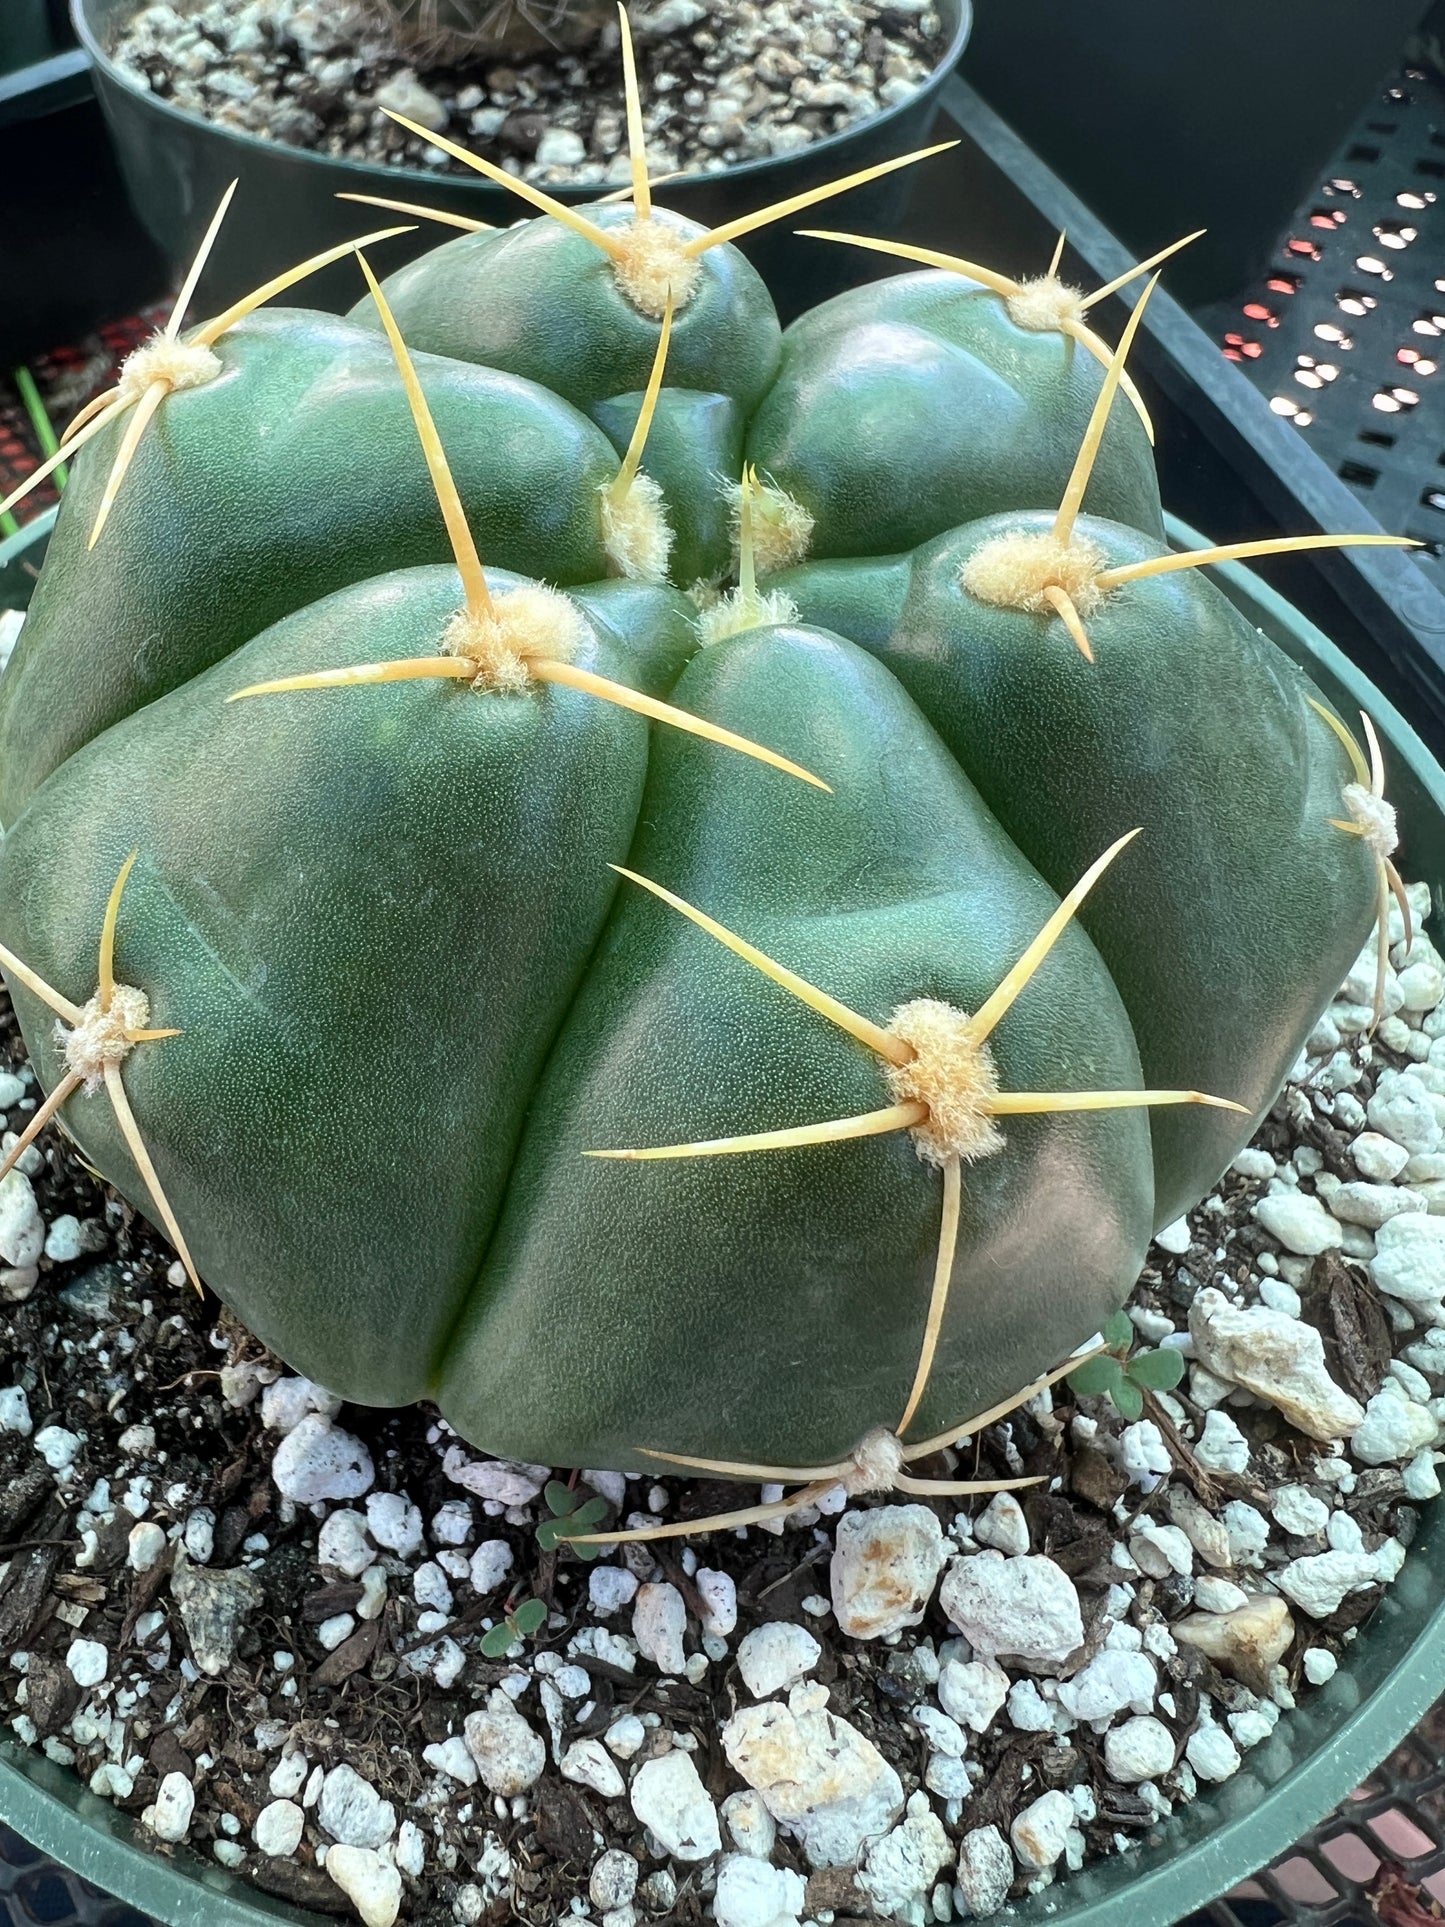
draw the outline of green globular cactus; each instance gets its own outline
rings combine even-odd
[[[576,47],[593,38],[611,14],[611,7],[596,0],[354,0],[360,13],[409,57],[428,63],[440,64],[524,54],[550,47]]]
[[[801,1493],[726,1518],[768,1517],[826,1488],[934,1490],[907,1468],[1065,1372],[1130,1292],[1154,1229],[1202,1197],[1253,1128],[1396,883],[1382,767],[1200,571],[1236,549],[1176,556],[1164,545],[1146,421],[1123,368],[1143,302],[1111,355],[1050,275],[1021,324],[1002,278],[953,260],[841,299],[781,335],[766,291],[727,240],[655,210],[639,166],[630,209],[565,210],[446,245],[380,284],[348,321],[248,304],[187,337],[174,320],[64,444],[80,455],[20,646],[0,685],[0,956],[46,1097],[11,1160],[54,1115],[123,1194],[166,1225],[186,1263],[293,1367],[367,1404],[429,1398],[479,1448],[559,1465],[699,1469],[799,1482]]]

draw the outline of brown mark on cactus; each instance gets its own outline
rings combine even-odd
[[[1384,798],[1385,773],[1381,746],[1371,718],[1361,709],[1361,721],[1369,749],[1368,763],[1348,728],[1331,711],[1313,697],[1306,700],[1330,729],[1347,753],[1354,780],[1346,783],[1341,794],[1349,819],[1329,818],[1331,825],[1346,834],[1362,838],[1373,855],[1376,868],[1376,974],[1372,1007],[1374,1026],[1379,1024],[1384,1014],[1384,998],[1389,952],[1388,916],[1391,894],[1402,912],[1407,949],[1413,942],[1413,919],[1406,891],[1392,858],[1398,842],[1395,808]]]
[[[144,991],[116,980],[114,966],[115,936],[122,894],[139,853],[133,850],[124,862],[109,895],[100,934],[96,992],[80,1007],[59,993],[6,947],[0,944],[0,965],[56,1014],[55,1037],[63,1052],[65,1071],[0,1164],[0,1179],[7,1175],[37,1136],[79,1089],[91,1096],[104,1087],[127,1147],[190,1280],[199,1293],[201,1285],[182,1232],[165,1195],[128,1098],[122,1076],[122,1064],[138,1044],[158,1042],[182,1034],[174,1028],[150,1028],[150,1000]]]
[[[669,293],[664,309],[657,350],[629,445],[615,480],[600,489],[603,542],[609,560],[620,575],[635,580],[666,582],[674,537],[662,492],[655,480],[640,469],[642,458],[661,389],[673,323],[673,303]]]
[[[953,1279],[964,1165],[1000,1153],[1006,1141],[997,1121],[1004,1116],[1189,1104],[1244,1111],[1239,1103],[1191,1090],[1009,1092],[1002,1089],[988,1039],[1033,977],[1100,877],[1140,831],[1123,835],[1090,866],[975,1014],[924,998],[899,1005],[886,1027],[847,1007],[658,883],[618,866],[619,874],[649,891],[880,1058],[884,1085],[893,1102],[861,1115],[740,1136],[666,1146],[589,1152],[592,1157],[636,1162],[793,1149],[908,1130],[920,1159],[941,1171],[943,1196],[937,1255],[916,1368],[901,1418],[893,1428],[873,1427],[850,1458],[827,1468],[774,1468],[699,1460],[661,1452],[648,1454],[690,1467],[808,1484],[803,1491],[772,1507],[679,1526],[677,1531],[705,1531],[782,1515],[841,1483],[850,1493],[892,1488],[925,1492],[996,1490],[995,1484],[941,1485],[910,1480],[899,1470],[906,1460],[924,1456],[992,1417],[977,1418],[907,1451],[901,1442],[918,1411],[930,1381]],[[651,1536],[646,1533],[594,1535],[588,1542]],[[1003,1408],[1005,1412],[1036,1394],[1044,1379]],[[885,1482],[880,1475],[891,1452],[894,1462]]]
[[[180,340],[180,328],[205,264],[214,246],[238,183],[234,180],[225,191],[188,272],[170,316],[160,331],[126,358],[115,386],[89,401],[62,432],[59,449],[0,504],[0,515],[9,510],[90,439],[128,410],[134,410],[110,471],[87,543],[94,548],[117,500],[121,485],[151,419],[171,393],[208,384],[221,374],[223,365],[213,346],[224,334],[271,298],[357,248],[413,230],[404,226],[376,231],[319,253],[270,280],[195,331],[187,341]]]
[[[791,197],[699,235],[688,237],[653,209],[646,159],[642,115],[629,20],[624,7],[618,4],[634,215],[631,224],[605,229],[544,190],[391,109],[383,109],[392,120],[429,145],[439,149],[558,220],[609,257],[618,287],[638,312],[660,321],[670,294],[675,310],[681,313],[692,299],[700,280],[700,258],[706,251],[957,144],[946,142],[886,161]]]
[[[1144,288],[1112,356],[1052,528],[1044,533],[1023,529],[992,536],[973,552],[960,573],[960,586],[978,601],[1037,615],[1056,614],[1085,661],[1095,661],[1086,623],[1126,584],[1181,570],[1271,554],[1348,546],[1420,546],[1411,539],[1380,534],[1327,534],[1263,539],[1169,554],[1111,567],[1099,545],[1078,531],[1077,522],[1114,401],[1124,377],[1124,366],[1147,303],[1160,278],[1155,274]]]
[[[800,230],[801,235],[879,252],[966,277],[1000,296],[1014,325],[1032,332],[1058,332],[1076,341],[1106,369],[1114,353],[1086,320],[1090,310],[1203,235],[1200,229],[1163,248],[1088,295],[1059,279],[1058,270],[1067,235],[1061,234],[1047,272],[1044,276],[1021,281],[959,257],[904,243],[834,231]],[[1126,373],[1121,383],[1152,444],[1154,440],[1153,425],[1142,397]]]
[[[580,609],[568,596],[539,584],[526,584],[493,598],[446,455],[409,352],[381,288],[363,254],[358,259],[374,297],[395,356],[464,589],[464,605],[446,625],[435,656],[387,661],[295,675],[249,686],[231,695],[228,701],[286,693],[434,678],[466,682],[473,690],[520,696],[538,682],[563,685],[752,757],[827,792],[830,786],[801,766],[767,748],[666,703],[580,667],[571,660],[586,630]]]
[[[759,509],[765,495],[792,500],[760,484],[755,467],[746,466],[736,492],[738,569],[739,584],[727,592],[699,602],[698,631],[704,646],[761,626],[796,621],[798,606],[783,590],[761,591],[758,586],[758,539],[760,527]]]

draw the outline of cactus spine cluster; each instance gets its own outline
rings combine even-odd
[[[1201,1197],[1248,1136],[1398,882],[1382,765],[1207,577],[1209,563],[1335,536],[1174,554],[1165,541],[1145,407],[1124,366],[1152,281],[1113,352],[1091,330],[1089,298],[1049,275],[1021,284],[944,255],[823,305],[782,334],[765,288],[729,240],[857,178],[709,232],[652,204],[624,19],[634,141],[631,201],[571,211],[504,175],[539,218],[460,236],[380,282],[354,242],[367,292],[347,320],[262,305],[339,251],[302,265],[187,336],[183,308],[64,438],[78,465],[0,702],[0,955],[47,1098],[14,1153],[57,1117],[116,1186],[165,1225],[187,1264],[294,1367],[363,1403],[429,1398],[484,1450],[556,1464],[691,1467],[800,1485],[766,1517],[826,1488],[936,1490],[908,1468],[1058,1375],[1130,1292],[1153,1231]]]
[[[595,37],[612,9],[594,0],[353,0],[358,12],[409,58],[436,65],[530,53],[545,47],[576,47]]]

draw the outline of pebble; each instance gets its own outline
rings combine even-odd
[[[334,1568],[348,1578],[356,1579],[376,1560],[376,1551],[367,1534],[364,1516],[350,1509],[339,1509],[330,1513],[322,1525],[318,1536],[317,1557],[320,1564]]]
[[[972,1521],[975,1537],[980,1544],[994,1548],[1010,1556],[1026,1555],[1030,1546],[1029,1532],[1024,1513],[1017,1499],[1009,1492],[995,1494],[984,1512]]]
[[[830,1590],[833,1609],[841,1631],[854,1638],[877,1639],[921,1623],[949,1550],[935,1512],[921,1505],[886,1505],[872,1509],[847,1512],[839,1519],[830,1570]]]
[[[1379,1465],[1412,1458],[1421,1451],[1437,1444],[1441,1426],[1431,1410],[1407,1397],[1395,1383],[1388,1380],[1382,1390],[1370,1399],[1361,1424],[1351,1437],[1350,1448],[1354,1457],[1368,1465]]]
[[[1191,1575],[1193,1568],[1193,1547],[1187,1535],[1177,1526],[1160,1526],[1146,1519],[1129,1535],[1129,1550],[1139,1568],[1150,1577],[1161,1580],[1168,1578],[1171,1572],[1184,1576]]]
[[[443,1456],[443,1471],[446,1477],[484,1500],[491,1500],[505,1507],[525,1505],[539,1496],[551,1474],[550,1468],[505,1460],[471,1461],[460,1446],[452,1445]]]
[[[776,1841],[776,1824],[761,1795],[751,1787],[727,1796],[721,1807],[722,1819],[735,1845],[740,1851],[765,1860],[771,1859]]]
[[[1217,1569],[1227,1569],[1232,1563],[1227,1532],[1221,1521],[1208,1511],[1186,1486],[1170,1485],[1166,1494],[1166,1505],[1173,1523],[1184,1532],[1195,1551],[1206,1564]]]
[[[197,1668],[209,1677],[219,1677],[233,1662],[238,1636],[251,1614],[261,1605],[264,1595],[260,1582],[245,1568],[215,1569],[192,1565],[182,1547],[177,1546],[170,1584]]]
[[[451,118],[445,105],[419,81],[415,73],[409,69],[403,69],[377,88],[373,97],[378,106],[416,121],[433,132],[445,132]]]
[[[677,1588],[668,1582],[643,1584],[638,1591],[631,1624],[632,1635],[642,1656],[652,1662],[665,1677],[682,1676],[687,1663],[683,1642],[687,1619],[685,1602]]]
[[[636,1892],[639,1875],[639,1863],[630,1853],[614,1848],[602,1853],[593,1866],[589,1880],[589,1897],[594,1907],[603,1912],[630,1906]]]
[[[722,1727],[722,1744],[729,1763],[746,1783],[760,1792],[773,1818],[798,1837],[812,1867],[844,1866],[856,1863],[866,1842],[893,1827],[904,1807],[903,1787],[896,1772],[863,1733],[812,1697],[820,1689],[798,1688],[787,1706],[773,1700],[741,1709]]]
[[[1330,1508],[1300,1484],[1281,1486],[1273,1496],[1271,1508],[1274,1519],[1286,1533],[1299,1537],[1309,1537],[1324,1531],[1328,1523]]]
[[[1155,1233],[1153,1242],[1163,1250],[1173,1255],[1184,1255],[1190,1250],[1191,1234],[1187,1218],[1179,1218]]]
[[[339,1843],[329,1849],[324,1870],[352,1903],[365,1927],[392,1927],[399,1913],[402,1893],[401,1877],[396,1868],[375,1851]]]
[[[1427,1086],[1411,1072],[1386,1068],[1380,1075],[1374,1093],[1367,1103],[1366,1111],[1370,1126],[1412,1154],[1433,1152],[1440,1142],[1442,1131]]]
[[[1445,1325],[1442,1299],[1445,1295],[1445,1216],[1415,1214],[1390,1220],[1379,1231],[1370,1271],[1379,1290],[1404,1304],[1420,1323]]]
[[[1173,1767],[1176,1748],[1174,1736],[1162,1722],[1150,1715],[1133,1717],[1106,1733],[1104,1745],[1105,1770],[1114,1781],[1132,1785],[1145,1780],[1157,1780]]]
[[[301,1419],[283,1438],[272,1460],[272,1479],[282,1496],[303,1505],[331,1499],[354,1499],[366,1493],[374,1481],[374,1468],[369,1451],[359,1439],[333,1424],[329,1417],[317,1411]]]
[[[258,1814],[252,1830],[252,1838],[261,1852],[270,1857],[285,1857],[294,1854],[301,1843],[305,1822],[305,1815],[302,1808],[289,1799],[277,1799],[265,1805]]]
[[[805,1905],[806,1883],[802,1876],[787,1869],[776,1868],[750,1854],[727,1854],[719,1861],[712,1914],[717,1927],[796,1927]]]
[[[22,1436],[29,1436],[32,1430],[32,1422],[26,1392],[21,1386],[10,1386],[0,1392],[0,1431],[12,1432]]]
[[[1190,1766],[1200,1779],[1213,1783],[1223,1782],[1238,1771],[1242,1761],[1239,1750],[1225,1728],[1210,1722],[1197,1728],[1186,1743],[1185,1756]]]
[[[1376,1582],[1377,1574],[1375,1559],[1366,1553],[1333,1550],[1325,1553],[1292,1560],[1275,1574],[1276,1585],[1304,1612],[1314,1619],[1325,1619],[1337,1611],[1346,1595]]]
[[[609,1616],[632,1602],[638,1590],[639,1581],[635,1575],[624,1567],[599,1564],[592,1567],[588,1581],[589,1602],[594,1612],[602,1616]]]
[[[1364,1416],[1363,1408],[1334,1382],[1326,1369],[1322,1336],[1312,1325],[1264,1308],[1237,1309],[1213,1287],[1197,1292],[1189,1312],[1189,1329],[1199,1356],[1208,1369],[1272,1403],[1298,1429],[1321,1441],[1347,1437],[1358,1427]]]
[[[1020,1732],[1041,1732],[1051,1730],[1054,1724],[1052,1708],[1042,1695],[1033,1678],[1021,1678],[1013,1683],[1009,1690],[1006,1701],[1010,1723]]]
[[[396,1829],[396,1813],[392,1803],[383,1799],[374,1786],[344,1762],[328,1770],[323,1781],[317,1811],[319,1823],[334,1840],[349,1848],[379,1848],[392,1838]]]
[[[1228,1413],[1213,1409],[1207,1413],[1202,1434],[1195,1448],[1195,1457],[1206,1470],[1242,1475],[1249,1469],[1249,1445],[1235,1420]]]
[[[1330,1249],[1337,1249],[1341,1243],[1340,1227],[1316,1196],[1290,1187],[1260,1198],[1254,1208],[1254,1214],[1261,1226],[1290,1252],[1305,1256],[1314,1256]]]
[[[1257,1692],[1265,1692],[1272,1668],[1283,1658],[1294,1637],[1294,1623],[1286,1603],[1278,1594],[1259,1592],[1249,1595],[1244,1605],[1228,1613],[1196,1612],[1174,1621],[1171,1630],[1176,1641],[1196,1648],[1222,1670]]]
[[[745,1686],[754,1699],[763,1699],[793,1686],[811,1671],[821,1656],[822,1649],[817,1639],[803,1627],[790,1622],[769,1622],[755,1628],[746,1635],[738,1647],[737,1665]]]
[[[945,1613],[982,1658],[993,1658],[1005,1653],[1032,1662],[1060,1665],[1084,1642],[1079,1596],[1072,1581],[1053,1560],[1038,1554],[1009,1559],[990,1551],[955,1559],[944,1578],[939,1597]]]
[[[301,1790],[308,1776],[310,1766],[304,1753],[294,1752],[283,1756],[282,1760],[272,1769],[268,1779],[268,1788],[272,1795],[281,1800],[289,1800]]]
[[[1053,1867],[1064,1852],[1070,1832],[1075,1829],[1077,1816],[1068,1795],[1058,1790],[1049,1790],[1021,1810],[1010,1827],[1010,1839],[1019,1863],[1025,1868],[1038,1871]]]
[[[191,1781],[180,1771],[172,1771],[164,1776],[160,1782],[153,1807],[146,1808],[147,1823],[158,1839],[174,1844],[182,1842],[187,1838],[194,1810],[195,1796]]]
[[[471,1585],[478,1594],[484,1595],[496,1589],[511,1574],[514,1564],[514,1554],[511,1546],[505,1539],[493,1538],[481,1542],[471,1556],[468,1566],[468,1575]]]
[[[525,1792],[540,1777],[546,1762],[546,1746],[503,1691],[493,1690],[484,1709],[469,1714],[464,1725],[465,1740],[479,1770],[482,1781],[490,1792],[508,1797]]]
[[[562,1755],[559,1766],[562,1777],[590,1788],[605,1800],[621,1799],[627,1788],[622,1775],[601,1741],[594,1738],[583,1738],[573,1742]]]
[[[1058,1703],[1075,1719],[1087,1722],[1109,1719],[1127,1706],[1142,1715],[1152,1709],[1158,1679],[1153,1661],[1142,1653],[1104,1649],[1058,1690]]]
[[[1437,1497],[1442,1489],[1436,1469],[1436,1455],[1429,1450],[1416,1455],[1404,1469],[1403,1478],[1405,1497],[1421,1502]]]
[[[992,1661],[960,1662],[950,1658],[942,1664],[937,1685],[938,1698],[943,1709],[949,1716],[977,1733],[986,1732],[1008,1696],[1010,1682],[1007,1673]]]
[[[0,1112],[7,1112],[20,1102],[25,1095],[27,1086],[21,1078],[12,1072],[0,1072]]]
[[[1389,1183],[1405,1169],[1411,1154],[1402,1146],[1377,1131],[1367,1130],[1356,1137],[1351,1143],[1350,1152],[1356,1167],[1367,1180],[1379,1183]]]
[[[957,1884],[964,1903],[971,1915],[984,1918],[998,1911],[1006,1902],[1015,1872],[1014,1856],[997,1826],[990,1824],[965,1833],[960,1843],[957,1867]]]
[[[452,1735],[442,1741],[428,1744],[422,1749],[423,1762],[463,1786],[475,1786],[478,1778],[477,1766],[462,1736]]]
[[[70,1644],[66,1656],[66,1666],[78,1686],[88,1689],[98,1685],[106,1678],[109,1662],[108,1648],[102,1642],[86,1639],[77,1639]]]
[[[604,1743],[617,1758],[630,1759],[640,1750],[646,1740],[647,1730],[642,1721],[637,1715],[629,1713],[621,1716],[609,1725],[604,1735]]]
[[[79,1219],[69,1214],[62,1214],[52,1221],[46,1234],[43,1250],[46,1257],[56,1263],[69,1263],[81,1256],[84,1249]]]
[[[45,1227],[30,1180],[21,1169],[12,1169],[0,1182],[0,1259],[8,1267],[25,1268],[35,1265],[42,1254],[45,1240]]]
[[[1338,1671],[1338,1662],[1335,1654],[1325,1648],[1313,1647],[1305,1650],[1302,1663],[1305,1675],[1310,1683],[1317,1686],[1326,1683]]]
[[[377,1545],[405,1560],[410,1560],[421,1550],[423,1543],[423,1522],[419,1508],[403,1494],[372,1492],[366,1499],[366,1523],[371,1536]]]
[[[1409,1191],[1389,1184],[1350,1182],[1340,1184],[1329,1193],[1328,1210],[1340,1222],[1378,1231],[1388,1220],[1403,1214],[1422,1212],[1424,1203]]]
[[[1236,1611],[1248,1605],[1248,1596],[1243,1589],[1232,1581],[1210,1574],[1200,1576],[1195,1583],[1195,1604],[1203,1613],[1222,1614]]]
[[[630,1790],[630,1803],[637,1820],[651,1831],[664,1853],[684,1861],[701,1861],[720,1851],[721,1839],[716,1807],[699,1776],[691,1753],[675,1750],[645,1762],[634,1776]]]

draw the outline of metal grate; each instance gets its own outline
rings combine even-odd
[[[0,1824],[0,1927],[104,1927],[154,1927],[145,1916],[117,1902],[85,1880],[58,1867],[7,1826]]]
[[[1402,67],[1358,122],[1294,217],[1263,282],[1242,303],[1216,304],[1199,317],[1268,396],[1272,410],[1292,422],[1386,528],[1426,543],[1421,565],[1445,588],[1445,77],[1431,65]]]

